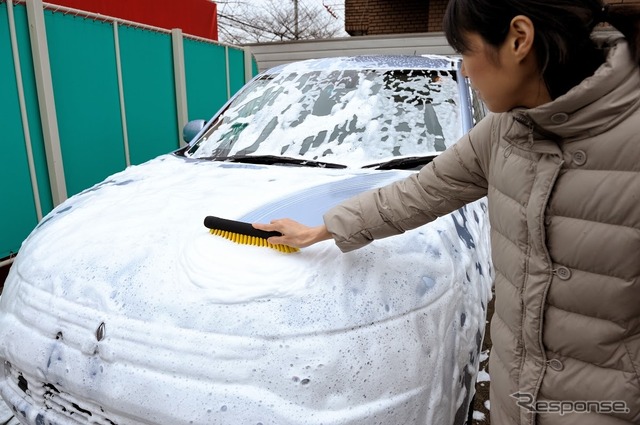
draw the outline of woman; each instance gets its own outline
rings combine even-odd
[[[332,237],[343,251],[354,250],[378,238],[390,236],[420,226],[481,197],[488,195],[497,306],[491,325],[493,347],[490,359],[492,424],[640,424],[640,5],[605,5],[598,0],[450,0],[443,25],[449,42],[463,57],[463,70],[492,112],[467,135],[414,176],[384,188],[361,195],[325,213],[323,226],[309,228],[287,219],[254,226],[264,230],[276,230],[284,234],[269,241],[301,247]],[[623,33],[594,41],[592,31],[601,22],[608,22]]]

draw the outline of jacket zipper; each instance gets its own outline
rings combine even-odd
[[[534,140],[533,133],[534,135],[535,124],[529,117],[524,114],[514,114],[514,119],[528,128],[527,147],[530,148],[533,146]]]
[[[522,356],[519,367],[518,385],[520,388],[520,382],[525,363],[526,363],[527,351],[524,332],[526,312],[526,308],[524,300],[527,287],[529,272],[529,264],[531,260],[532,243],[532,237],[528,229],[527,234],[527,246],[526,255],[527,261],[525,265],[525,279],[520,295],[520,299],[522,311],[521,314],[521,337],[523,342],[522,345]],[[526,114],[514,114],[514,119],[528,128],[527,140],[525,146],[531,150],[534,143],[534,131],[536,127],[535,123]],[[536,422],[536,412],[529,412],[529,424],[532,425]],[[539,391],[540,381],[540,377],[534,390],[536,400]],[[542,376],[544,373],[544,365],[543,367]],[[544,350],[543,352],[543,358],[545,357]]]

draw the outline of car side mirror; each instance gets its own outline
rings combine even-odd
[[[183,131],[183,140],[188,144],[193,140],[204,127],[206,125],[206,121],[201,119],[197,119],[199,120],[194,120],[190,121],[184,126]]]

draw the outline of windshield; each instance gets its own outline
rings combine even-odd
[[[225,158],[238,155],[273,155],[358,166],[381,162],[397,157],[435,155],[455,143],[463,134],[459,108],[458,88],[455,71],[417,69],[401,70],[293,70],[287,73],[286,68],[282,73],[263,76],[243,90],[200,138],[185,154],[198,158]]]

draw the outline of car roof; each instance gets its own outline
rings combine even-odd
[[[390,69],[424,69],[435,70],[454,71],[458,69],[461,60],[459,57],[438,55],[417,55],[413,56],[405,55],[364,55],[360,56],[349,56],[328,58],[310,59],[277,66],[265,71],[265,74],[277,74],[283,72],[302,71],[321,70],[325,71],[342,70],[375,69],[379,70]]]

